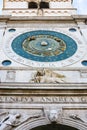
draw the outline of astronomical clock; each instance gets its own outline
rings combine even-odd
[[[87,15],[76,15],[76,8],[72,7],[73,0],[11,0],[3,0],[3,14],[0,18],[0,130],[51,130],[87,130]]]
[[[38,30],[26,31],[19,33],[14,35],[15,29],[9,29],[8,32],[13,33],[8,39],[8,42],[5,43],[4,48],[5,53],[10,59],[14,61],[22,64],[26,66],[35,67],[40,68],[38,67],[45,68],[53,68],[64,67],[69,66],[76,63],[83,58],[86,52],[85,43],[86,42],[84,42],[74,35],[73,34],[62,31],[54,30],[41,30],[43,29]],[[72,28],[68,31],[76,31],[76,29]],[[9,41],[9,45],[8,43]]]

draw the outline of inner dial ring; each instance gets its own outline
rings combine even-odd
[[[38,35],[36,36],[29,37],[23,42],[22,46],[24,50],[25,51],[31,54],[32,54],[43,57],[46,56],[53,56],[58,55],[62,53],[66,50],[66,45],[63,40],[59,39],[59,38],[48,35]]]

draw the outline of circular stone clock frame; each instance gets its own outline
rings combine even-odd
[[[38,30],[34,31],[26,32],[19,34],[18,34],[9,39],[7,43],[5,44],[4,49],[5,52],[7,56],[16,61],[25,65],[33,67],[42,67],[42,68],[46,67],[46,68],[50,67],[54,68],[57,67],[57,68],[61,67],[68,66],[76,62],[82,58],[85,53],[85,44],[84,42],[80,42],[77,38],[72,38],[68,35],[60,32],[44,30]]]

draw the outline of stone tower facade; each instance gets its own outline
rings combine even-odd
[[[76,14],[76,9],[72,7],[72,3],[71,0],[46,0],[45,1],[37,0],[33,1],[35,0],[6,0],[8,1],[4,1],[3,14],[7,15],[18,16],[70,16]]]
[[[87,128],[87,66],[87,15],[77,15],[76,10],[72,5],[73,1],[69,0],[46,0],[42,1],[36,0],[3,0],[3,5],[2,14],[0,17],[0,80],[0,130],[28,130],[45,129],[74,130],[86,130]]]

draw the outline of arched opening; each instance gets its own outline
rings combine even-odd
[[[49,3],[47,2],[40,2],[40,6],[39,4],[40,8],[40,9],[45,8],[49,8]]]
[[[35,128],[31,129],[32,130],[79,130],[77,129],[69,126],[57,124],[49,124],[47,125],[39,126]]]
[[[36,2],[29,2],[28,4],[28,8],[34,9],[32,8],[38,8],[38,6]]]

